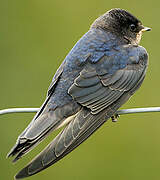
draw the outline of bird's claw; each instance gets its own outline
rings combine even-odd
[[[112,122],[117,122],[118,120],[116,119],[120,117],[121,116],[117,114],[113,114],[115,115],[111,116]]]

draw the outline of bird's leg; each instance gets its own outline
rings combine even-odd
[[[112,122],[117,122],[117,118],[121,117],[120,116],[119,114],[113,114],[115,115],[111,116]]]

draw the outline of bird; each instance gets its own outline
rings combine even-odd
[[[73,150],[83,142],[108,120],[112,117],[113,121],[117,116],[116,112],[140,87],[145,77],[148,64],[148,54],[145,48],[139,45],[141,38],[143,32],[152,30],[150,28],[143,26],[142,22],[126,10],[118,8],[114,8],[97,18],[90,27],[90,28],[74,46],[64,60],[56,72],[48,89],[46,99],[28,126],[19,136],[14,146],[8,154],[8,157],[17,155],[13,161],[15,162],[25,155],[43,140],[52,132],[62,127],[64,128],[61,131],[45,149],[38,155],[25,167],[16,174],[15,179],[19,179],[31,176],[49,167],[61,159]]]

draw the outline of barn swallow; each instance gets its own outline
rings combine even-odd
[[[150,31],[151,29],[143,26],[141,21],[125,10],[115,8],[117,9],[112,9],[94,21],[89,30],[76,44],[68,54],[55,74],[48,90],[46,99],[42,106],[28,126],[18,138],[16,143],[7,156],[16,156],[13,161],[15,162],[30,151],[34,147],[37,145],[52,132],[63,126],[66,126],[64,128],[42,152],[15,176],[15,179],[20,179],[30,176],[39,172],[55,163],[72,151],[84,141],[102,125],[109,119],[115,115],[117,111],[135,92],[141,85],[145,76],[148,63],[148,56],[147,51],[143,47],[139,45],[142,34],[145,31]]]

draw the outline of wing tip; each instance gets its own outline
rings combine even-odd
[[[18,153],[17,148],[18,150],[18,144],[16,143],[13,147],[8,153],[6,156],[6,158],[12,157]]]
[[[16,179],[14,180],[21,179],[22,179],[33,175],[39,172],[44,169],[42,164],[41,161],[41,156],[38,156],[38,157],[34,159],[25,167],[16,174],[14,178]]]
[[[6,156],[6,158],[9,158],[14,156],[17,155],[13,160],[12,162],[14,163],[21,158],[23,154],[22,155],[21,148],[21,147],[19,143],[16,143]]]
[[[28,172],[28,166],[24,168],[15,175],[14,178],[16,180],[25,178],[30,176],[30,174]]]

